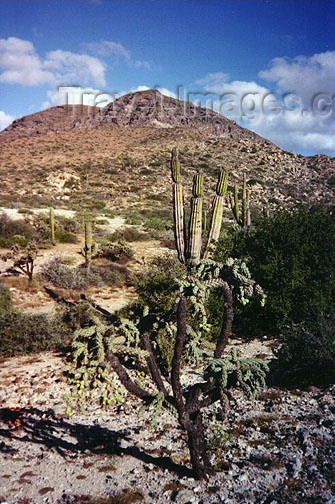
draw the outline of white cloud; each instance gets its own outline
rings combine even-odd
[[[107,40],[102,40],[99,42],[93,42],[82,44],[83,48],[92,54],[100,56],[105,58],[109,58],[113,63],[118,63],[122,59],[130,66],[137,69],[142,68],[146,70],[151,70],[151,66],[148,61],[142,60],[133,59],[132,54],[129,50],[124,47],[121,43],[113,41]]]
[[[39,56],[32,42],[13,37],[6,39],[0,39],[0,68],[2,71],[0,74],[0,82],[5,83],[18,84],[26,86],[35,86],[45,84],[52,84],[54,85],[65,82],[83,84],[105,85],[105,73],[106,69],[105,64],[97,58],[84,54],[79,54],[68,51],[57,50],[49,52],[44,60]]]
[[[43,64],[36,51],[33,44],[29,41],[22,40],[14,37],[6,39],[0,39],[0,68],[4,70],[0,74],[0,82],[5,83],[14,83],[29,86],[38,85],[53,82],[53,74],[43,68]]]
[[[11,124],[13,122],[14,118],[14,117],[2,111],[0,111],[0,131],[1,131]]]
[[[134,61],[130,60],[129,63],[129,65],[135,68],[142,68],[147,70],[151,70],[151,66],[149,62],[144,60],[145,61],[136,60]]]
[[[119,58],[121,57],[127,60],[131,58],[131,53],[120,43],[113,41],[103,40],[99,42],[92,42],[83,44],[83,46],[87,51],[103,57],[111,56],[115,58]]]
[[[311,102],[314,96],[319,93],[324,93],[329,96],[334,95],[335,87],[335,52],[325,52],[308,57],[300,56],[292,59],[284,58],[277,58],[272,61],[268,69],[259,72],[259,76],[265,80],[274,83],[272,90],[262,86],[255,82],[239,81],[229,81],[229,75],[222,72],[212,73],[195,82],[206,91],[214,94],[214,107],[218,108],[218,97],[224,94],[235,93],[240,99],[247,93],[256,94],[254,101],[255,108],[249,111],[247,100],[239,107],[234,107],[231,112],[225,113],[225,107],[221,110],[229,117],[236,120],[243,126],[248,127],[262,136],[272,141],[284,149],[301,152],[305,151],[323,153],[334,156],[335,140],[335,122],[334,111],[323,117],[312,112]],[[294,93],[299,99],[299,104],[297,110],[287,110],[283,101],[282,110],[262,112],[260,107],[261,99],[274,92],[282,101],[284,94]],[[251,120],[246,117],[255,115]]]
[[[133,93],[141,91],[146,91],[152,89],[154,89],[145,85],[140,85],[135,88],[126,91],[122,91],[118,93],[117,94],[117,98],[118,97],[131,93]],[[177,93],[173,92],[166,88],[160,87],[156,87],[155,89],[156,89],[162,94],[169,97],[177,98]]]
[[[265,80],[275,83],[277,90],[284,92],[293,92],[300,96],[306,106],[308,106],[312,97],[316,94],[321,93],[328,93],[333,94],[335,90],[335,50],[317,54],[310,57],[302,56],[298,56],[292,59],[286,58],[276,58],[270,63],[270,68],[259,72],[259,76]]]
[[[235,80],[236,81],[229,81],[229,74],[221,72],[207,74],[204,78],[195,81],[195,84],[199,85],[207,91],[207,92],[219,95],[226,94],[237,94],[238,96],[242,96],[248,94],[257,94],[264,95],[269,92],[267,89],[252,81],[252,82]]]
[[[76,104],[80,104],[94,106],[104,106],[111,102],[114,98],[111,94],[102,92],[101,90],[92,88],[83,88],[79,86],[60,86],[59,89],[47,91],[47,100],[42,103],[42,108],[44,109],[53,106],[69,104],[69,105]]]
[[[103,86],[106,84],[105,77],[106,65],[98,59],[86,54],[78,54],[67,51],[57,50],[47,53],[47,58],[44,63],[44,68],[52,73],[56,82],[67,82],[73,84],[86,84],[93,83],[99,86]]]

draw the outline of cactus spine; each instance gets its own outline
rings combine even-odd
[[[200,260],[201,255],[202,237],[202,206],[203,188],[204,176],[199,173],[194,176],[193,181],[193,186],[191,202],[191,213],[189,225],[188,257],[191,265],[196,265]]]
[[[92,255],[92,226],[90,221],[86,221],[88,222],[85,222],[85,244],[84,249],[85,265],[88,271],[90,270]]]
[[[171,169],[173,184],[173,196],[174,218],[174,225],[176,246],[179,259],[181,263],[185,263],[185,225],[184,206],[183,187],[181,183],[181,179],[180,162],[177,148],[172,149],[171,165]]]
[[[232,212],[236,222],[241,228],[246,229],[251,225],[250,202],[250,191],[247,187],[246,178],[246,174],[243,175],[242,196],[242,207],[240,210],[239,195],[238,187],[235,183],[234,190],[234,195],[230,194],[230,200]]]
[[[49,211],[50,230],[51,235],[51,239],[52,245],[54,245],[56,244],[55,237],[55,224],[54,213],[54,209],[51,207]]]
[[[225,196],[227,191],[228,179],[227,173],[221,170],[218,181],[216,189],[216,194],[213,199],[212,206],[212,212],[210,228],[205,249],[204,254],[204,259],[208,258],[213,248],[216,244],[219,238],[222,225],[223,212],[223,208],[225,200]]]

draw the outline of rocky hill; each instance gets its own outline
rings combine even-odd
[[[149,90],[125,94],[103,108],[77,105],[68,105],[57,106],[16,120],[1,133],[6,138],[17,138],[56,133],[77,129],[95,129],[111,125],[138,127],[151,126],[167,128],[178,127],[190,127],[203,129],[209,133],[219,135],[223,135],[233,138],[249,138],[254,140],[262,141],[263,139],[254,133],[239,126],[233,121],[209,109],[196,106],[189,102],[185,102],[166,96],[155,90]]]
[[[333,204],[335,193],[335,159],[324,156],[305,157],[285,151],[215,112],[164,96],[157,91],[147,90],[122,96],[103,109],[75,106],[67,110],[65,106],[55,107],[17,120],[0,134],[0,162],[1,182],[0,205],[16,204],[28,206],[39,206],[64,204],[74,208],[88,207],[93,209],[106,207],[121,210],[154,208],[151,200],[155,199],[155,207],[166,207],[170,200],[169,156],[171,148],[176,145],[180,148],[185,179],[189,188],[193,172],[199,169],[204,172],[207,186],[213,187],[220,167],[229,171],[230,184],[239,183],[245,172],[252,191],[252,204],[256,208],[267,202],[273,207],[293,206],[301,202],[327,204]]]

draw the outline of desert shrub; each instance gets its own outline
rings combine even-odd
[[[309,318],[311,314],[329,313],[334,298],[335,244],[335,221],[332,210],[319,207],[306,208],[302,207],[293,212],[281,211],[269,217],[259,218],[249,230],[236,232],[230,239],[226,238],[220,241],[216,258],[222,260],[229,255],[246,259],[253,276],[262,287],[267,295],[265,306],[261,309],[254,301],[243,307],[236,309],[234,322],[235,332],[245,336],[251,336],[269,334],[277,334],[289,323],[300,323]],[[210,297],[209,306],[212,320],[219,319],[221,308],[219,295],[213,291]]]
[[[134,251],[124,240],[120,240],[116,243],[110,243],[103,245],[99,248],[98,255],[99,257],[107,259],[113,261],[122,262],[122,263],[126,262],[131,259],[134,255]]]
[[[32,215],[33,213],[34,212],[30,209],[26,208],[20,208],[19,210],[18,208],[18,213],[21,214],[27,214]]]
[[[166,237],[166,233],[172,229],[171,209],[159,208],[152,209],[146,208],[147,209],[136,210],[132,209],[125,212],[126,223],[132,225],[143,225],[144,229],[154,238],[162,239]]]
[[[277,353],[277,359],[273,365],[272,381],[276,384],[294,386],[321,385],[332,383],[335,381],[335,315],[321,316],[317,320],[309,321],[298,324],[291,324],[284,329],[284,342]]]
[[[83,267],[71,267],[62,259],[58,258],[54,258],[45,265],[42,270],[42,274],[46,281],[50,282],[56,287],[67,289],[80,290],[84,290],[90,287],[106,285],[113,286],[118,286],[125,283],[131,286],[132,282],[132,276],[130,271],[124,266],[116,264],[100,265],[91,265],[90,271]]]
[[[30,241],[34,241],[38,239],[38,234],[34,227],[29,223],[22,219],[12,219],[5,214],[0,214],[0,246],[6,247],[10,247],[14,245],[25,247]]]
[[[62,230],[56,230],[55,233],[55,238],[57,242],[64,243],[78,243],[78,239],[76,235],[70,232]]]
[[[112,263],[113,264],[95,265],[91,266],[91,270],[96,276],[100,276],[102,282],[107,285],[115,287],[125,283],[128,285],[132,285],[133,281],[131,272],[126,266],[118,264]]]
[[[132,227],[133,228],[128,227],[126,228],[121,230],[117,230],[113,233],[107,236],[110,241],[116,242],[114,241],[124,240],[128,242],[141,241],[146,241],[150,239],[150,236],[146,233],[137,229],[138,228]]]
[[[174,257],[168,256],[157,257],[150,263],[150,275],[147,271],[137,276],[136,286],[139,302],[150,307],[150,312],[155,314],[164,313],[172,309],[175,302],[179,287],[177,279],[182,277],[184,271],[182,266]]]
[[[53,258],[42,268],[42,274],[46,281],[50,282],[55,286],[61,288],[79,290],[85,290],[88,286],[100,285],[103,283],[100,275],[94,272],[93,268],[88,272],[86,268],[80,267],[71,267],[63,263],[60,258]]]
[[[2,315],[10,311],[12,306],[11,303],[11,299],[10,292],[8,288],[2,285],[0,285],[0,315]]]
[[[55,218],[56,230],[58,229],[63,231],[66,232],[76,234],[80,232],[81,231],[81,227],[79,221],[76,219],[58,215]]]
[[[61,315],[51,316],[44,314],[30,314],[19,312],[14,310],[10,310],[5,313],[0,313],[0,356],[12,356],[38,352],[48,350],[60,349],[69,343],[70,339],[70,331],[67,326],[63,323]]]

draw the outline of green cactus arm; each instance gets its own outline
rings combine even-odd
[[[233,214],[234,217],[236,222],[240,225],[241,225],[240,211],[239,202],[238,187],[236,183],[234,186],[234,194],[230,194],[230,203]]]
[[[227,191],[228,181],[228,177],[226,173],[222,170],[219,175],[218,183],[216,189],[216,194],[213,199],[212,206],[212,214],[210,228],[204,253],[204,259],[207,259],[219,238],[222,225],[223,211],[225,196]]]
[[[195,174],[193,181],[193,196],[191,200],[191,213],[189,225],[188,255],[191,267],[195,265],[199,262],[201,257],[202,235],[202,206],[203,184],[204,178],[202,174]]]
[[[177,182],[175,183],[181,182],[181,164],[180,164],[178,148],[174,147],[172,150],[171,159],[171,170],[173,182]]]
[[[247,226],[248,212],[247,193],[246,176],[244,172],[243,176],[242,195],[242,214],[241,225],[244,229]]]
[[[250,227],[251,225],[251,220],[250,203],[250,189],[248,188],[246,192],[246,227]]]
[[[174,230],[176,246],[179,260],[181,263],[185,263],[185,225],[184,204],[183,187],[181,183],[180,163],[178,155],[178,149],[174,148],[172,151],[171,160],[171,171],[173,183],[173,203],[174,225]]]

